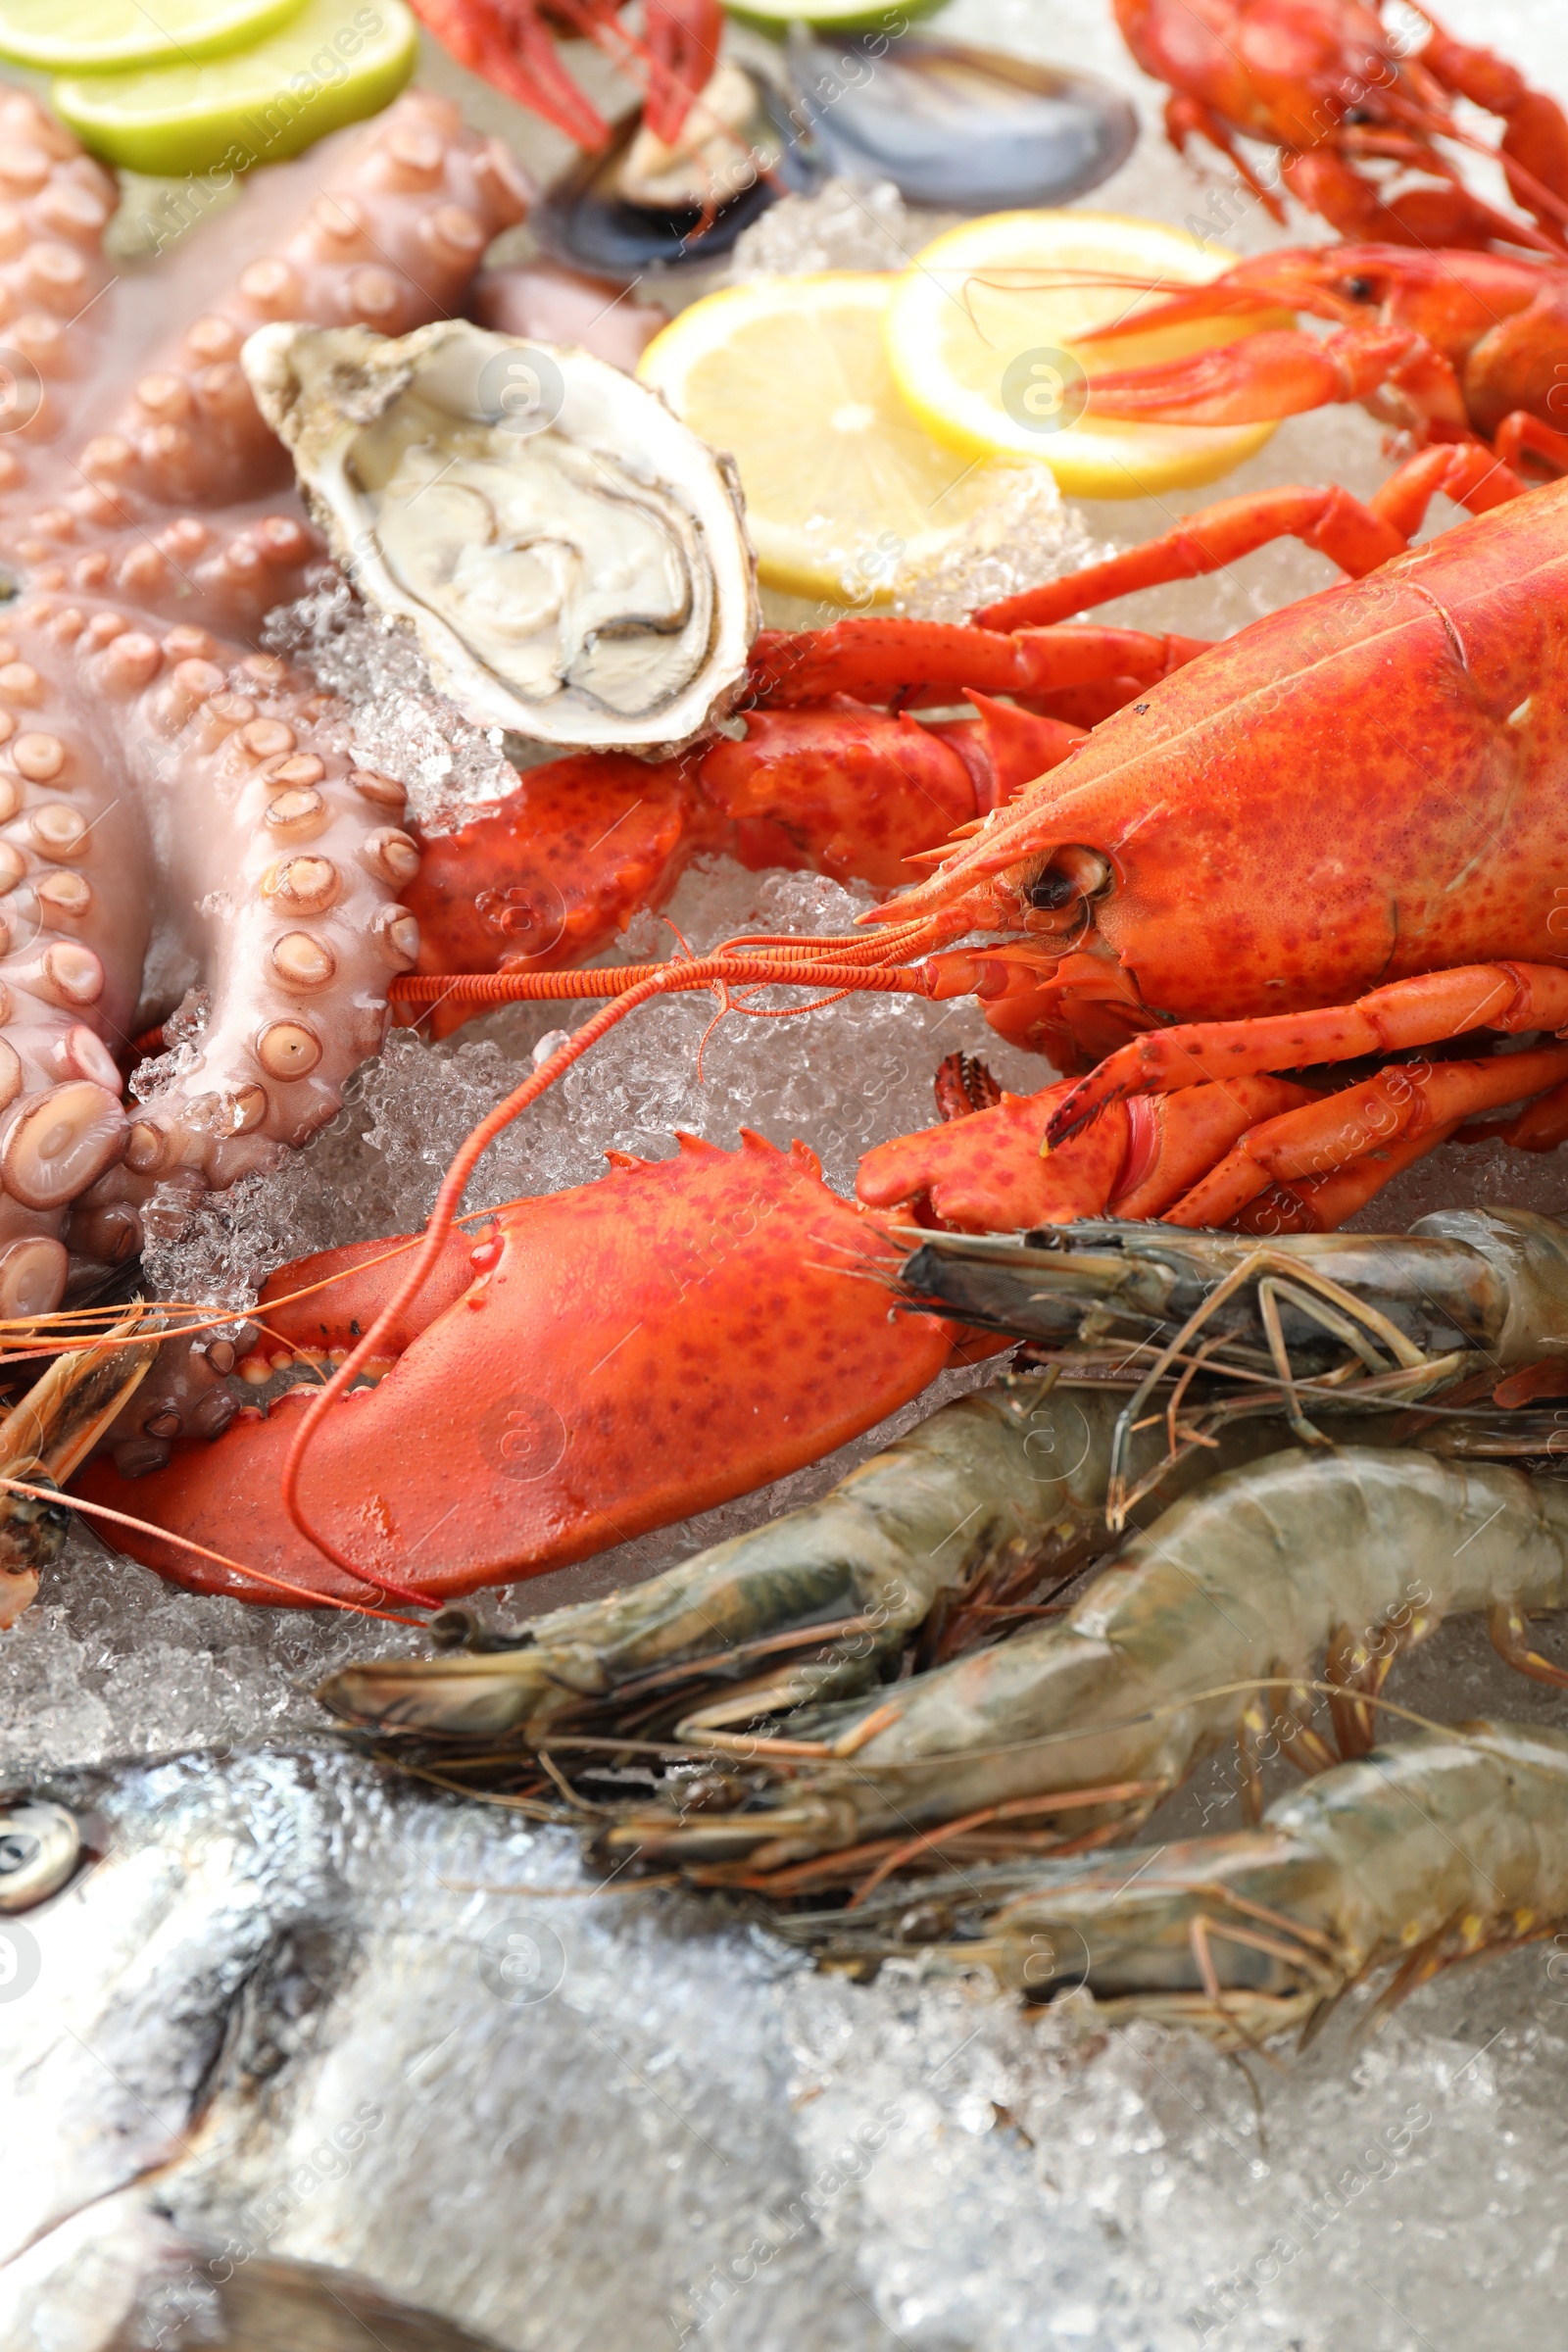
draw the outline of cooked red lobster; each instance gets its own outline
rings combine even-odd
[[[1357,578],[1270,616],[1143,686],[1044,774],[935,853],[932,877],[849,940],[756,941],[639,972],[515,971],[459,986],[463,1001],[612,997],[476,1130],[450,1171],[422,1244],[336,1250],[275,1275],[260,1311],[277,1340],[341,1361],[329,1382],[129,1485],[103,1462],[78,1491],[217,1552],[242,1539],[247,1561],[310,1593],[437,1597],[550,1568],[777,1476],[873,1423],[969,1343],[951,1323],[888,1316],[889,1210],[985,1228],[1120,1210],[1268,1231],[1334,1226],[1446,1136],[1493,1133],[1540,1150],[1568,1137],[1568,1004],[1561,846],[1568,833],[1568,483],[1526,494],[1498,471],[1495,510]],[[597,1185],[506,1207],[477,1235],[451,1222],[483,1146],[618,1020],[660,994],[780,980],[823,993],[865,988],[942,998],[974,991],[999,1032],[1091,1073],[882,1147],[862,1163],[860,1213],[822,1187],[809,1154],[695,1146],[660,1166],[619,1165]],[[758,688],[808,707],[853,678],[865,701],[948,693],[959,658],[1028,695],[1053,645],[1114,673],[1126,651],[1112,632],[970,630],[865,620],[760,649]],[[181,1581],[272,1598],[246,1571],[145,1533],[116,1539]],[[1049,592],[1069,610],[1106,593],[1103,566]],[[454,984],[435,974],[399,984],[410,1002],[431,1002]],[[342,1396],[365,1365],[391,1366],[373,1395]]]

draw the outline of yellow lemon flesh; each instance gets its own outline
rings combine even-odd
[[[1237,257],[1157,222],[1114,215],[1067,210],[1003,214],[972,220],[932,242],[901,279],[885,316],[889,365],[903,399],[934,438],[965,457],[1028,456],[1048,464],[1064,493],[1087,498],[1144,497],[1216,481],[1262,448],[1275,428],[1271,423],[1216,427],[1092,419],[1081,414],[1094,375],[1174,359],[1294,320],[1284,312],[1190,320],[1105,344],[1077,345],[1074,338],[1178,288],[1216,276]]]
[[[403,0],[310,0],[278,31],[236,55],[57,81],[52,95],[55,109],[90,151],[111,163],[150,175],[173,177],[217,170],[241,171],[297,154],[329,131],[380,111],[409,80],[416,60],[418,31]]]
[[[889,368],[882,324],[895,277],[844,272],[761,281],[712,293],[678,316],[647,348],[638,370],[701,438],[734,457],[746,497],[747,522],[764,586],[844,603],[874,602],[888,594],[899,571],[935,557],[993,493],[969,461],[934,443],[900,399]]]

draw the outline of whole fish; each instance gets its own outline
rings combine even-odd
[[[822,2242],[808,2195],[808,2157],[788,2105],[789,2051],[775,1991],[799,1965],[678,1894],[595,1894],[567,1834],[388,1778],[356,1757],[306,1747],[219,1753],[58,1775],[32,1795],[66,1806],[81,1830],[82,1857],[60,1892],[0,1922],[0,2352],[474,2352],[650,2351],[677,2338],[696,2278],[722,2268],[770,2228],[769,2282],[702,2340],[737,2352],[809,2340],[842,2352],[890,2352],[894,2341],[855,2286],[853,2259]],[[0,1814],[0,1862],[25,1854],[35,1807]],[[769,2332],[796,2304],[798,2334]]]

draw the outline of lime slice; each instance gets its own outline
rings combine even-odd
[[[225,54],[267,36],[299,13],[303,0],[157,0],[155,9],[135,0],[0,0],[0,58],[39,70],[66,73],[94,73]]]
[[[846,272],[758,280],[713,293],[681,312],[645,350],[637,371],[701,438],[734,456],[745,493],[748,525],[764,586],[842,602],[876,603],[892,593],[901,569],[935,558],[992,493],[974,465],[936,445],[908,414],[892,381],[884,346],[884,318],[896,277]]]
[[[233,172],[295,155],[334,128],[380,111],[410,79],[417,57],[416,21],[402,1],[311,0],[280,28],[248,50],[221,59],[56,81],[54,108],[93,154],[150,176],[173,176],[221,169]]]
[[[889,0],[745,0],[743,5],[726,4],[726,13],[740,23],[776,37],[783,37],[793,23],[849,35],[884,33],[895,41],[908,24],[936,13],[948,0],[901,0],[898,6],[889,5]]]
[[[1215,481],[1257,452],[1276,428],[1268,423],[1222,427],[1121,421],[1083,415],[1093,375],[1185,356],[1267,327],[1295,323],[1289,312],[1197,318],[1099,345],[1074,341],[1085,330],[1125,315],[1142,285],[1156,294],[1216,276],[1236,257],[1154,220],[1070,209],[1002,214],[969,220],[925,248],[898,283],[885,318],[889,365],[903,399],[934,439],[973,460],[1024,456],[1046,463],[1071,497],[1141,498]]]

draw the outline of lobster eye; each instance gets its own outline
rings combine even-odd
[[[1071,875],[1049,865],[1027,888],[1024,895],[1029,906],[1042,910],[1055,910],[1066,905],[1076,894],[1077,886]]]
[[[1032,908],[1048,913],[1058,911],[1075,901],[1086,900],[1099,894],[1110,881],[1110,866],[1099,853],[1079,845],[1066,845],[1057,849],[1033,880],[1023,885],[1020,894],[1024,902]]]
[[[1371,279],[1362,275],[1348,277],[1345,282],[1345,291],[1348,298],[1355,302],[1366,303],[1375,299],[1375,289]]]

